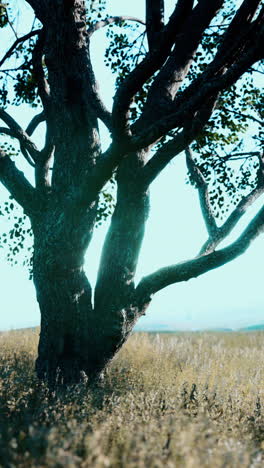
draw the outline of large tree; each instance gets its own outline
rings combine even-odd
[[[244,0],[238,9],[231,0],[178,0],[168,20],[164,20],[164,0],[146,0],[146,18],[104,16],[105,2],[77,0],[27,0],[37,19],[28,34],[16,38],[0,61],[3,75],[1,118],[5,125],[0,130],[3,135],[18,140],[22,154],[35,171],[34,185],[17,168],[10,151],[2,145],[0,151],[0,180],[30,220],[34,238],[33,277],[41,314],[41,329],[36,370],[39,377],[54,383],[57,374],[64,382],[78,381],[83,371],[92,380],[97,377],[126,340],[138,319],[145,313],[155,293],[169,285],[190,279],[225,264],[243,253],[264,228],[264,207],[257,213],[236,241],[221,249],[216,249],[237,224],[249,205],[264,192],[264,158],[258,145],[261,134],[257,129],[261,112],[261,98],[253,75],[263,57],[264,30],[263,23],[264,9],[260,0]],[[149,186],[175,156],[185,151],[190,181],[198,190],[202,212],[208,232],[208,238],[195,258],[160,269],[145,277],[135,286],[134,279],[149,209]],[[108,200],[104,185],[114,178],[117,186],[116,202],[102,252],[94,295],[83,269],[84,255],[90,243],[98,216],[103,213]],[[90,41],[98,29],[107,26],[109,43],[105,61],[117,75],[115,95],[111,112],[105,107],[100,96],[90,57]],[[12,93],[13,105],[24,101],[43,107],[24,130],[7,111],[11,99],[6,96],[10,76],[15,83]],[[249,119],[255,123],[256,149],[243,148],[243,136]],[[46,124],[45,145],[40,150],[30,137],[43,120]],[[1,5],[1,27],[11,26],[15,34],[11,1],[9,6]],[[108,149],[102,153],[99,129],[99,120],[105,125],[112,140]],[[230,162],[242,158],[244,162],[235,173],[231,168]],[[17,236],[25,231],[18,227]]]

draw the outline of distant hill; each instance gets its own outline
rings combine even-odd
[[[259,331],[264,330],[264,323],[260,324],[256,324],[245,327],[239,328],[217,327],[212,327],[208,328],[204,327],[195,327],[192,329],[184,329],[176,325],[170,324],[164,324],[154,323],[149,325],[142,325],[140,324],[135,327],[135,331],[146,332],[172,333],[175,332],[190,332],[194,331],[201,332],[216,332],[223,333],[255,331]]]
[[[236,330],[229,328],[223,328],[225,327],[221,328],[220,327],[218,328],[206,328],[201,331],[210,332],[232,332]]]
[[[259,331],[264,330],[264,322],[263,324],[259,324],[253,325],[239,329],[239,331]]]
[[[222,327],[223,328],[211,327],[213,328],[200,327],[186,328],[186,329],[173,324],[166,324],[152,323],[154,324],[146,325],[142,325],[140,324],[135,327],[135,331],[146,332],[172,333],[177,332],[230,332],[234,331],[234,330],[230,328],[226,328]]]

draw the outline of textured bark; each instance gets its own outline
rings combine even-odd
[[[121,165],[117,174],[117,182],[118,186],[116,207],[112,217],[111,224],[104,244],[95,292],[95,308],[104,309],[107,304],[116,307],[115,304],[123,308],[132,298],[134,291],[134,278],[138,261],[139,254],[145,230],[145,225],[149,212],[149,197],[148,190],[140,181],[139,177],[142,167],[146,161],[148,152],[144,151],[132,154]],[[105,285],[112,284],[111,289],[105,290]]]
[[[47,377],[50,383],[54,384],[57,377],[67,383],[80,380],[80,371],[87,372],[88,376],[95,370],[96,364],[90,351],[95,349],[92,345],[93,330],[92,321],[91,288],[82,268],[70,269],[59,272],[46,273],[44,267],[34,267],[34,280],[41,313],[41,329],[36,368],[38,377],[42,379]]]
[[[92,380],[96,379],[127,337],[130,329],[127,323],[126,309],[121,307],[121,303],[112,304],[105,302],[95,310],[92,305],[92,293],[90,284],[83,270],[84,254],[90,241],[97,206],[92,207],[86,216],[86,222],[80,226],[75,225],[73,229],[69,229],[68,219],[66,215],[60,211],[58,206],[47,211],[46,222],[36,218],[33,223],[35,237],[33,274],[41,315],[41,332],[36,365],[37,375],[42,379],[47,378],[50,385],[63,382],[67,383],[80,381],[82,371]],[[105,283],[104,288],[104,295],[108,297],[113,285]],[[76,223],[71,218],[71,227]]]
[[[105,367],[128,337],[126,323],[125,312],[119,310],[107,309],[95,312],[92,307],[91,298],[91,288],[82,268],[70,269],[56,274],[48,275],[42,267],[35,271],[34,278],[41,315],[41,330],[38,351],[38,358],[36,362],[36,369],[38,377],[42,379],[48,379],[50,386],[56,383],[76,383],[82,378],[82,372],[86,374],[91,382],[98,378]]]
[[[35,284],[41,315],[41,332],[36,366],[37,374],[41,379],[48,379],[49,384],[79,382],[83,371],[92,381],[97,378],[127,338],[141,312],[133,303],[135,290],[133,280],[138,253],[142,240],[144,230],[143,215],[146,219],[145,193],[141,201],[136,198],[135,217],[135,227],[139,232],[133,243],[131,237],[136,234],[132,225],[127,229],[127,217],[116,215],[113,222],[114,226],[116,219],[121,239],[117,237],[116,227],[112,227],[106,242],[107,255],[103,257],[101,269],[96,290],[95,308],[92,304],[92,290],[83,270],[84,256],[92,236],[97,207],[95,203],[82,214],[63,209],[59,200],[51,199],[46,209],[46,216],[39,214],[33,217],[33,229],[35,237],[33,271]],[[113,262],[118,256],[123,243],[123,250],[120,262]],[[125,209],[124,203],[120,211]],[[110,251],[112,259],[108,257]]]
[[[44,267],[43,259],[39,266],[34,263],[34,279],[41,315],[41,328],[36,367],[37,374],[40,379],[47,379],[50,386],[63,383],[74,383],[79,382],[83,374],[87,375],[91,383],[98,379],[108,364],[128,337],[136,320],[139,316],[138,309],[129,307],[123,308],[116,303],[109,306],[105,303],[103,309],[93,309],[91,299],[91,288],[82,267],[72,268],[64,268],[60,270],[47,272]],[[105,286],[106,296],[112,289],[111,284]]]

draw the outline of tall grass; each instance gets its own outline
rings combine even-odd
[[[150,335],[134,334],[108,369],[104,382],[96,388],[89,389],[86,381],[76,386],[50,394],[45,386],[37,381],[34,374],[38,330],[30,331],[17,331],[0,334],[1,359],[0,372],[0,465],[4,467],[93,467],[126,467],[133,468],[158,467],[216,468],[220,467],[259,468],[264,466],[264,333],[192,333]]]

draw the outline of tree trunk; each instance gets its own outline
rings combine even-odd
[[[94,309],[92,305],[92,291],[83,269],[84,255],[90,240],[92,230],[86,222],[78,232],[77,227],[67,224],[56,208],[45,216],[46,221],[33,222],[33,229],[35,237],[33,269],[34,282],[41,314],[41,327],[36,368],[37,374],[40,379],[46,379],[52,388],[57,383],[72,383],[80,381],[84,372],[91,382],[98,378],[107,364],[113,357],[127,338],[138,315],[136,310],[129,304],[107,305],[103,300],[104,308]],[[112,289],[112,284],[106,283],[102,292],[107,297]],[[90,215],[90,222],[94,216]]]
[[[92,327],[86,325],[92,322],[91,289],[89,283],[85,276],[82,267],[53,272],[53,274],[47,274],[41,266],[34,275],[34,279],[41,313],[41,327],[40,338],[36,368],[38,377],[42,379],[46,377],[50,383],[54,383],[56,378],[61,379],[65,382],[70,382],[79,380],[80,376],[80,371],[88,371],[88,362],[89,350],[88,343],[92,338]],[[89,361],[89,375],[97,365],[92,365],[92,358]]]
[[[50,386],[62,383],[77,383],[82,377],[82,373],[86,374],[91,382],[98,378],[106,366],[126,340],[132,327],[128,310],[103,310],[99,316],[92,307],[91,298],[91,288],[82,267],[58,271],[48,275],[41,266],[34,275],[34,279],[41,313],[41,328],[36,367],[37,374],[40,379],[47,379]]]

